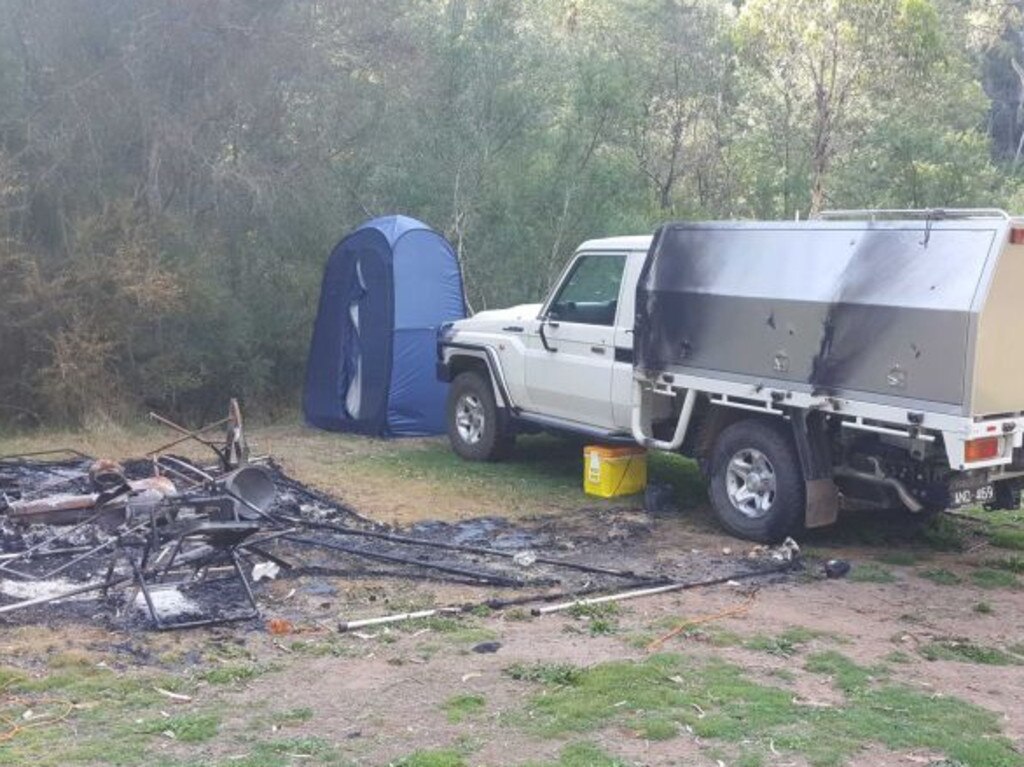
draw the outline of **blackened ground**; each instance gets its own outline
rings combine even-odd
[[[741,578],[778,566],[766,550],[746,556],[696,550],[666,560],[663,540],[652,534],[658,518],[636,509],[613,507],[514,522],[495,516],[457,521],[421,521],[402,531],[377,523],[286,474],[273,460],[263,465],[277,488],[277,497],[259,533],[250,538],[242,558],[247,576],[259,562],[272,561],[283,566],[275,577],[280,586],[293,581],[297,589],[324,577],[363,581],[396,579],[477,588],[479,602],[524,602],[627,589],[667,582]],[[20,527],[2,519],[0,542],[3,554],[15,554],[46,541],[38,554],[58,549],[76,549],[74,553],[6,560],[0,574],[0,606],[101,581],[112,562],[115,576],[130,575],[126,559],[116,555],[115,533],[108,525]],[[3,614],[0,618],[6,624],[81,622],[130,629],[149,624],[140,598],[129,580],[105,596],[97,592]],[[229,620],[247,611],[244,593],[222,560],[209,580],[156,591],[159,612],[174,623],[204,616]],[[58,462],[26,461],[0,463],[6,493],[23,499],[88,490],[88,460]],[[304,600],[277,607],[277,612],[298,623],[308,619]],[[136,480],[152,474],[152,463],[141,459],[124,463],[127,477]],[[49,574],[81,557],[83,549],[95,551],[53,577]],[[259,599],[268,581],[252,584]]]

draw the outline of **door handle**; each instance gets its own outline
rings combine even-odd
[[[559,323],[556,321],[550,321],[550,320],[546,322],[550,327],[555,329],[559,328]]]
[[[606,353],[606,349],[602,346],[592,346],[591,351],[596,354],[600,354],[602,355]]]

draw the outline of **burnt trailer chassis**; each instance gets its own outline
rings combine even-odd
[[[1018,507],[1024,476],[1024,334],[1024,306],[1018,298],[1024,277],[1024,223],[998,210],[850,211],[803,223],[720,223],[667,225],[656,234],[637,288],[633,437],[644,446],[701,455],[720,430],[744,414],[786,423],[798,452],[805,486],[807,526],[834,522],[839,506],[903,506],[916,512],[981,502],[990,507]]]

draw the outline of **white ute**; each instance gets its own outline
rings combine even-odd
[[[1024,222],[997,210],[845,211],[807,222],[724,222],[668,224],[652,236],[605,238],[582,243],[545,302],[485,312],[440,328],[438,377],[450,383],[447,418],[451,447],[468,460],[498,460],[509,455],[518,431],[542,429],[580,434],[597,441],[630,442],[695,457],[708,480],[711,503],[725,529],[748,540],[775,541],[801,527],[834,523],[839,508],[902,508],[922,514],[957,505],[1017,508],[1024,479],[1024,301]]]

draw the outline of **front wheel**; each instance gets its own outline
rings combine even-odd
[[[474,371],[467,371],[458,375],[450,385],[447,404],[447,430],[451,446],[456,453],[467,460],[480,461],[497,461],[509,455],[514,444],[514,435],[507,434],[504,421],[501,417],[490,382],[484,375]]]
[[[805,494],[803,476],[793,439],[780,425],[757,419],[747,419],[733,424],[722,431],[715,442],[710,465],[710,496],[712,505],[721,524],[731,533],[739,537],[764,543],[777,542],[799,527],[805,511]]]

